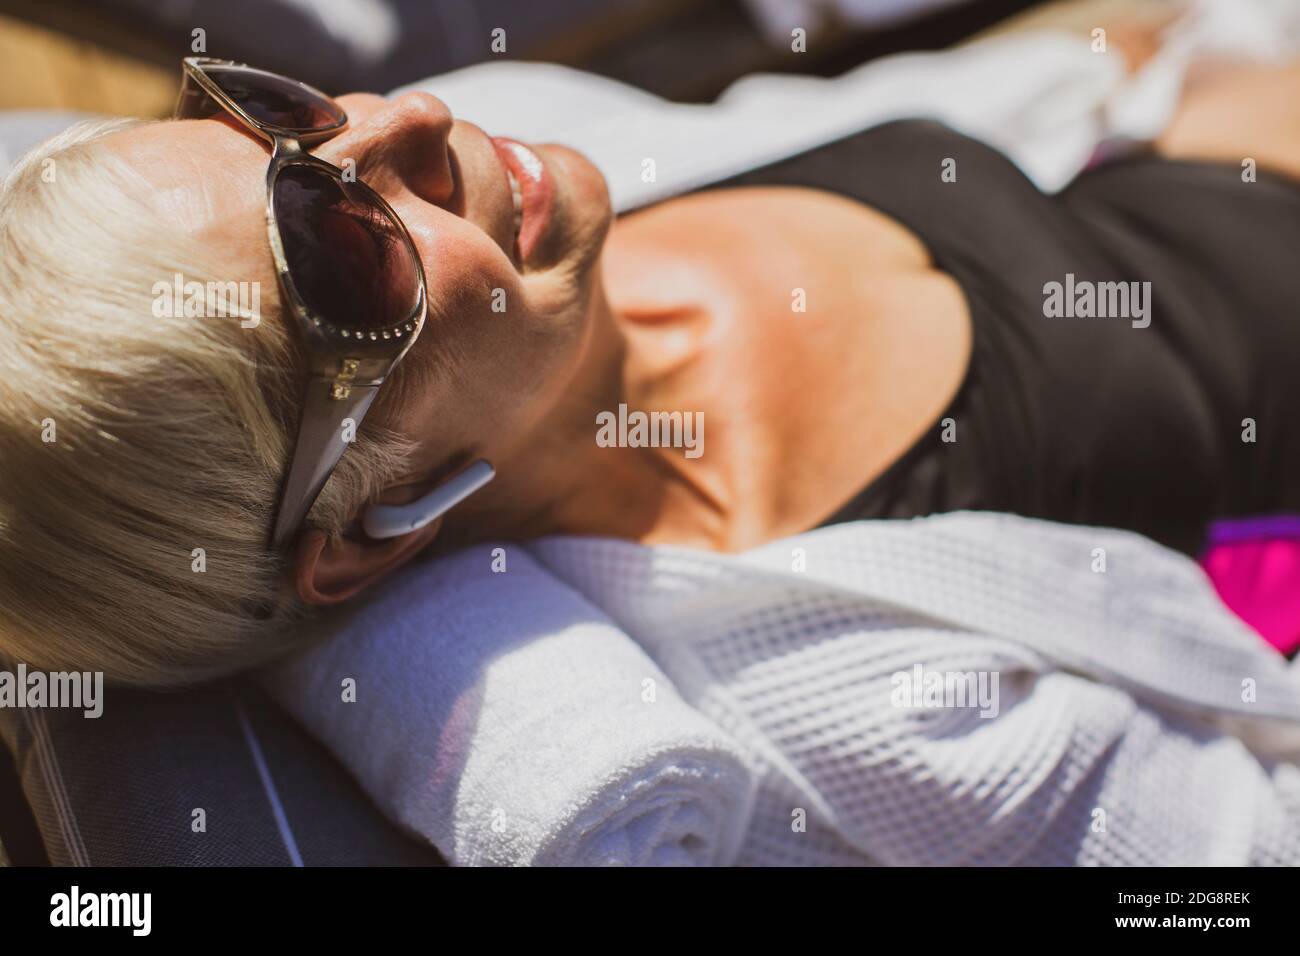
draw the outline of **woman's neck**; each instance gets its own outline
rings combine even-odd
[[[605,446],[598,439],[602,414],[618,416],[620,405],[627,405],[629,393],[641,393],[646,384],[627,381],[631,355],[626,323],[613,311],[597,268],[586,336],[572,376],[554,403],[527,434],[497,466],[499,479],[469,502],[447,536],[462,539],[469,533],[475,541],[493,537],[524,538],[556,533],[597,534],[643,540],[661,525],[669,501],[676,513],[687,507],[700,525],[710,525],[708,515],[717,505],[654,448]]]

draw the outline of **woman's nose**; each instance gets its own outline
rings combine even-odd
[[[454,119],[445,103],[428,93],[411,92],[386,102],[341,137],[320,150],[323,157],[338,165],[350,158],[355,162],[357,175],[382,194],[405,187],[430,203],[447,206],[456,188],[448,142]]]

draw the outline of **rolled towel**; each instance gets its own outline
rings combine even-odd
[[[364,604],[323,622],[327,633],[307,651],[265,673],[262,679],[274,697],[341,760],[386,815],[434,845],[454,865],[722,865],[735,860],[751,813],[757,775],[742,747],[682,698],[646,653],[592,604],[537,564],[523,549],[483,546],[404,569]]]

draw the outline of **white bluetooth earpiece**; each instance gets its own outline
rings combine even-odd
[[[369,507],[363,516],[363,528],[367,536],[373,539],[386,539],[400,536],[422,528],[438,518],[495,478],[495,470],[489,462],[480,458],[451,478],[414,502],[398,506],[374,504]]]

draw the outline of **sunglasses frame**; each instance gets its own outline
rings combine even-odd
[[[359,426],[384,381],[418,337],[427,317],[427,286],[423,264],[408,229],[387,201],[358,178],[349,179],[342,169],[306,151],[342,133],[348,126],[346,111],[331,97],[299,81],[233,61],[189,56],[182,60],[183,80],[174,115],[184,118],[195,97],[206,96],[270,146],[271,154],[266,175],[268,236],[283,304],[302,332],[309,372],[297,440],[281,492],[270,544],[278,551],[291,542],[347,447],[343,427],[349,422]],[[292,166],[307,166],[330,177],[348,194],[362,193],[362,198],[375,204],[397,228],[415,265],[418,282],[417,303],[406,317],[388,326],[372,329],[348,328],[329,322],[314,312],[296,288],[291,275],[275,211],[274,188],[281,173]],[[206,74],[210,66],[262,74],[293,85],[333,106],[343,117],[340,122],[318,130],[291,129],[268,124],[250,115]]]

